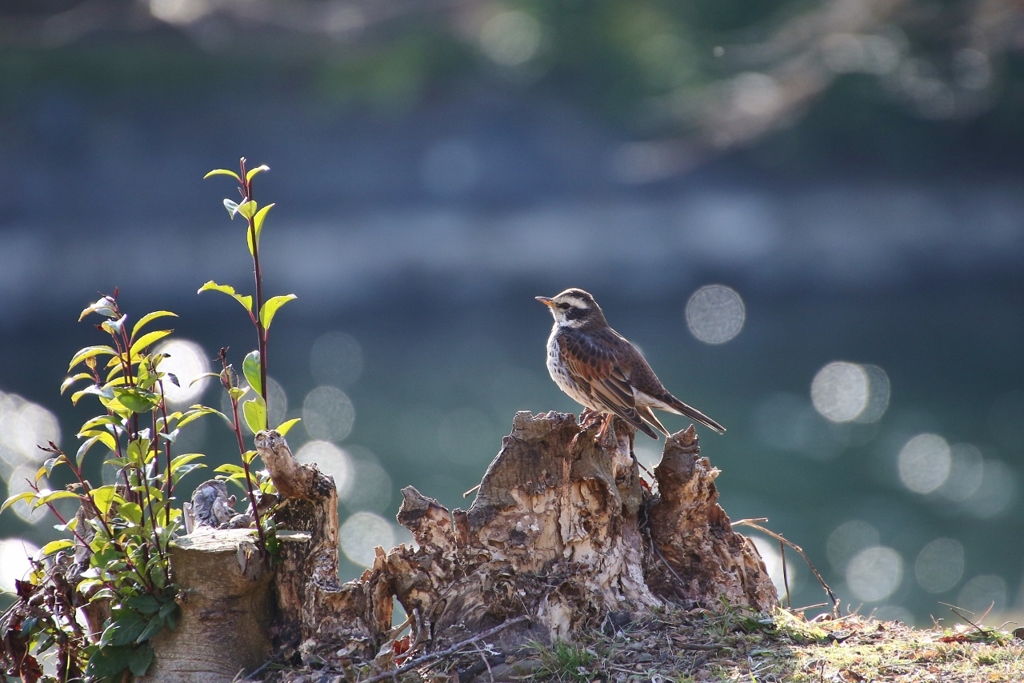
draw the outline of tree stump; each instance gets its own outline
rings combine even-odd
[[[188,680],[197,683],[222,683],[233,678],[241,671],[251,671],[265,662],[272,648],[268,636],[272,606],[268,589],[272,577],[256,547],[254,531],[243,529],[216,529],[205,528],[171,542],[169,552],[175,579],[180,588],[181,619],[174,631],[164,630],[153,640],[154,663],[142,680],[154,683],[175,683]]]
[[[285,498],[275,517],[282,546],[281,561],[273,576],[275,647],[285,661],[338,670],[373,660],[386,667],[396,651],[391,608],[396,599],[409,615],[406,656],[435,652],[490,628],[506,644],[571,638],[573,633],[666,606],[701,607],[716,611],[726,605],[764,611],[777,604],[777,593],[753,544],[731,529],[728,517],[717,502],[716,470],[701,456],[694,427],[670,436],[652,483],[642,482],[632,450],[635,431],[615,420],[600,441],[569,414],[519,412],[497,458],[489,465],[470,510],[450,510],[408,486],[397,519],[413,533],[415,544],[377,550],[374,562],[358,579],[340,585],[337,573],[337,498],[332,480],[313,467],[296,463],[284,439],[274,431],[258,433],[256,447]]]

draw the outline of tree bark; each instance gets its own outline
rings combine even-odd
[[[468,511],[450,510],[407,486],[397,520],[413,533],[415,544],[377,551],[374,562],[359,579],[340,584],[337,573],[337,497],[332,478],[295,461],[283,437],[273,431],[258,433],[255,444],[284,500],[275,514],[282,559],[273,577],[275,647],[284,660],[337,669],[373,660],[386,667],[399,649],[407,656],[439,649],[513,619],[523,618],[495,636],[509,644],[531,639],[570,639],[576,632],[666,606],[767,610],[777,603],[777,594],[752,543],[732,530],[727,516],[717,502],[716,470],[701,456],[694,427],[669,437],[652,482],[642,482],[633,452],[633,429],[615,420],[600,441],[569,414],[518,412]],[[410,616],[411,634],[398,648],[392,628],[392,604],[396,599]]]

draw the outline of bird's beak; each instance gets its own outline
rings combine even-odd
[[[540,302],[549,307],[553,307],[554,305],[553,299],[551,297],[537,296],[536,299]]]

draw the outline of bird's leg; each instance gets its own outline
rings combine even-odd
[[[575,445],[577,439],[578,439],[593,427],[595,422],[603,417],[604,414],[586,407],[580,414],[579,421],[581,431],[573,439],[572,445]],[[604,428],[602,425],[602,431]]]
[[[579,422],[584,429],[589,429],[593,424],[595,420],[599,418],[602,414],[589,408],[585,407],[583,411],[580,413]]]
[[[614,419],[614,415],[610,413],[604,415],[604,418],[601,425],[595,437],[595,443],[601,444],[607,432],[609,427]]]

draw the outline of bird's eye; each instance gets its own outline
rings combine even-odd
[[[558,306],[559,308],[565,310],[570,308],[570,304],[566,303],[562,302],[564,303],[559,303]]]

